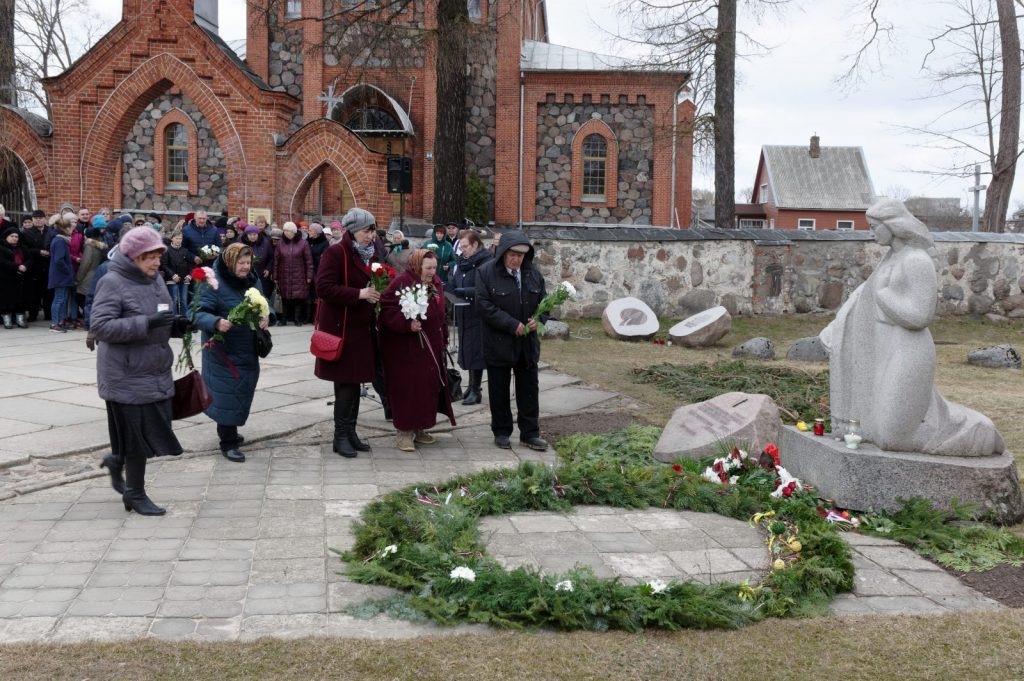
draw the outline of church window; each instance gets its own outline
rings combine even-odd
[[[158,191],[193,194],[198,193],[198,154],[197,131],[194,121],[180,109],[172,108],[161,117],[157,124],[154,136],[154,158],[161,160],[154,164],[154,188]]]
[[[300,17],[302,13],[302,0],[287,0],[286,9],[286,17]]]
[[[590,119],[576,133],[571,143],[572,161],[571,203],[573,207],[610,208],[617,206],[618,184],[618,146],[614,133],[608,125],[599,119]]]
[[[607,143],[601,135],[591,133],[583,142],[583,200],[597,199],[604,200],[606,195],[606,185]]]
[[[187,188],[189,167],[188,160],[188,135],[184,125],[180,123],[173,123],[165,128],[164,133],[165,137],[166,183],[171,188]]]

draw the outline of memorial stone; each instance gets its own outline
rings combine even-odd
[[[774,360],[776,356],[774,343],[769,339],[765,337],[755,337],[737,346],[732,352],[732,356],[738,358],[746,358],[766,360]]]
[[[622,340],[648,340],[656,334],[660,327],[657,317],[648,305],[638,298],[632,297],[627,297],[611,301],[605,308],[602,317],[602,325],[605,331],[610,337]]]
[[[975,350],[968,353],[967,362],[973,365],[991,368],[1004,368],[1021,369],[1022,365],[1020,354],[1011,346],[1007,344],[1001,344],[990,347]]]
[[[730,392],[700,403],[678,407],[666,425],[654,449],[653,456],[659,461],[670,462],[680,458],[697,459],[720,455],[722,447],[727,443],[749,445],[756,454],[769,442],[777,442],[781,427],[778,410],[773,400],[768,395]]]
[[[787,353],[786,359],[794,361],[815,362],[827,362],[829,357],[826,349],[817,336],[799,338],[792,345]]]
[[[726,335],[731,329],[731,316],[724,306],[717,306],[694,315],[675,325],[669,331],[669,336],[673,343],[680,344],[687,347],[707,347],[713,345]]]

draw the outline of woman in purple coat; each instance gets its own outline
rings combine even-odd
[[[394,278],[381,297],[381,354],[394,425],[397,431],[397,448],[403,451],[415,451],[415,444],[431,444],[436,441],[434,436],[424,431],[435,426],[437,413],[446,414],[454,427],[455,421],[446,384],[445,348],[447,344],[447,330],[443,284],[437,274],[438,260],[434,253],[421,249],[410,254],[407,270]],[[420,286],[427,288],[428,302],[425,318],[407,319],[401,305],[401,290]]]
[[[366,210],[353,207],[344,217],[342,222],[345,232],[341,240],[324,250],[316,280],[316,287],[319,298],[317,317],[318,329],[345,339],[341,358],[335,362],[316,359],[315,372],[317,378],[334,382],[334,432],[333,451],[344,457],[353,458],[361,451],[369,451],[370,447],[355,434],[360,398],[360,384],[372,382],[375,371],[374,331],[375,305],[382,295],[370,285],[368,266],[376,260],[374,245],[376,223],[374,216]]]
[[[289,319],[297,326],[301,326],[307,315],[306,304],[313,275],[313,261],[310,247],[298,232],[294,222],[288,221],[283,225],[283,237],[275,249],[273,271],[272,275],[282,299],[283,311],[276,324],[284,327]]]

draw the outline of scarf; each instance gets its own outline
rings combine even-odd
[[[374,242],[371,242],[365,246],[361,246],[353,240],[353,246],[365,265],[369,265],[370,261],[375,254]]]

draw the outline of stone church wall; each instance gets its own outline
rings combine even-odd
[[[132,210],[180,211],[189,212],[200,208],[218,212],[228,205],[228,186],[224,156],[208,121],[191,98],[182,94],[165,94],[152,102],[138,117],[123,147],[122,160],[122,187],[123,207]],[[189,172],[198,172],[198,195],[190,196],[183,192],[167,192],[154,186],[154,165],[165,161],[155,158],[154,135],[159,120],[171,109],[180,109],[194,122],[197,141],[198,168],[190,168]]]
[[[537,119],[538,132],[537,203],[537,222],[597,223],[634,225],[650,225],[652,221],[653,171],[650,162],[653,147],[654,125],[653,110],[649,105],[633,104],[551,102],[538,106]],[[618,168],[617,204],[614,208],[574,207],[569,204],[572,173],[572,140],[579,128],[592,118],[602,120],[614,133],[619,147]]]
[[[303,41],[303,30],[296,28],[276,29],[271,33],[267,83],[276,90],[288,93],[301,101],[304,64]],[[292,117],[287,134],[291,135],[304,124],[304,116],[301,106]]]
[[[493,205],[495,162],[496,164],[495,140],[497,132],[496,94],[497,58],[496,34],[492,31],[481,28],[469,45],[469,57],[470,71],[467,98],[468,107],[466,169],[467,173],[474,173],[483,180],[487,187]]]

